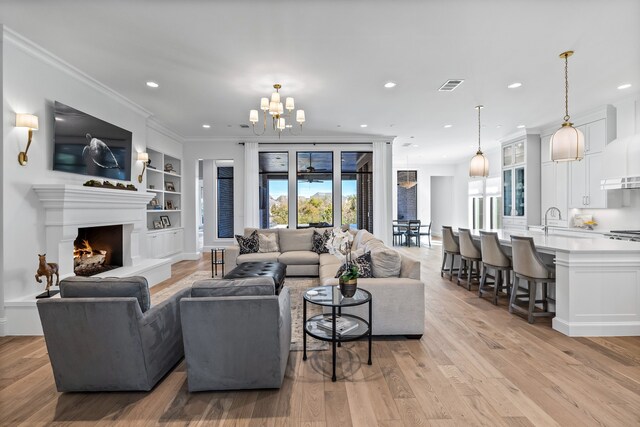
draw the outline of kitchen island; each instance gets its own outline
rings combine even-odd
[[[555,313],[552,323],[554,329],[568,336],[640,336],[640,242],[614,240],[598,237],[592,238],[551,235],[545,236],[543,232],[527,231],[489,230],[497,232],[500,243],[511,253],[511,235],[533,237],[537,250],[542,254],[552,257],[556,266]],[[472,230],[473,239],[479,239],[479,230]]]

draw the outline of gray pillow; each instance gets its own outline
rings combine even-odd
[[[191,297],[214,297],[237,296],[248,296],[275,295],[275,286],[272,277],[253,277],[242,279],[224,279],[218,280],[212,279],[200,280],[193,283],[191,291]]]
[[[150,307],[150,295],[147,280],[141,276],[131,276],[133,277],[113,278],[77,277],[71,277],[63,279],[60,283],[60,296],[63,298],[105,298],[136,297],[143,313],[147,311]]]
[[[399,277],[401,266],[401,255],[396,251],[384,246],[382,247],[374,247],[371,251],[371,260],[373,277],[376,278]]]

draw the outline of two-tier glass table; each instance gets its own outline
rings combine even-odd
[[[371,356],[372,312],[372,297],[370,293],[362,288],[358,288],[354,296],[350,298],[343,297],[338,286],[322,286],[309,289],[303,294],[303,319],[305,319],[303,337],[303,360],[307,360],[306,347],[307,335],[320,340],[332,343],[332,356],[333,366],[332,381],[336,382],[336,349],[342,342],[358,340],[364,336],[368,336],[368,365],[372,364]],[[356,315],[342,313],[342,308],[368,304],[368,321]],[[326,307],[331,307],[331,313],[318,314],[307,319],[307,302]],[[347,327],[342,333],[340,327],[343,322]]]

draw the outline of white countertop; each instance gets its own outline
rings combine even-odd
[[[482,230],[487,231],[497,232],[499,240],[503,245],[511,246],[511,235],[520,236],[532,237],[537,249],[543,252],[555,252],[559,251],[568,252],[597,253],[608,252],[637,253],[640,257],[640,242],[634,242],[608,239],[600,237],[589,238],[587,237],[574,237],[555,235],[550,235],[546,236],[540,231],[521,231],[496,229],[498,230]],[[479,230],[471,230],[472,235],[479,237]]]

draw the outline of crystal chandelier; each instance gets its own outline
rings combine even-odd
[[[469,174],[470,177],[487,177],[489,174],[489,164],[487,159],[481,150],[481,146],[480,144],[481,140],[480,136],[481,128],[480,112],[483,107],[481,104],[475,107],[478,111],[478,150],[475,156],[471,159],[470,163]]]
[[[259,110],[250,110],[250,115],[249,120],[252,124],[252,129],[255,135],[260,136],[266,132],[268,119],[267,114],[271,117],[271,126],[273,130],[278,132],[278,137],[286,128],[293,134],[293,125],[285,123],[287,118],[292,119],[295,106],[293,97],[286,97],[284,105],[282,104],[279,91],[281,88],[281,84],[274,84],[273,87],[276,91],[271,94],[271,98],[261,97],[260,108],[263,112],[263,128],[262,132],[258,133],[255,126],[259,121]],[[304,110],[299,109],[295,111],[295,120],[298,124],[301,132],[303,123],[305,122],[305,114]],[[287,110],[286,114],[284,110]]]
[[[409,161],[407,155],[407,170],[398,172],[398,183],[397,185],[405,189],[409,189],[417,185],[417,181],[413,178],[415,171],[409,170]]]
[[[569,122],[570,118],[568,110],[568,57],[573,55],[574,51],[566,51],[558,56],[565,61],[565,111],[564,122],[561,127],[554,134],[551,139],[551,159],[556,162],[563,161],[578,161],[584,159],[584,136],[580,130],[573,127],[573,123]]]

